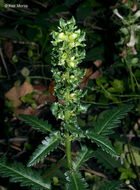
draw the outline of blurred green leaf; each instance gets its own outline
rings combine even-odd
[[[16,30],[7,28],[4,28],[0,30],[0,37],[3,37],[15,40],[19,40],[20,39],[20,35],[19,34]]]
[[[86,3],[82,3],[84,4],[80,4],[78,8],[77,7],[76,17],[78,20],[82,20],[86,17],[89,16],[92,10],[92,6],[91,8],[90,4]]]
[[[88,61],[94,61],[100,59],[100,60],[104,60],[104,48],[103,44],[102,44],[98,46],[94,48],[93,48],[87,52],[87,54],[85,60]]]
[[[79,1],[77,0],[65,0],[65,2],[66,6],[70,7],[71,6],[77,2]]]

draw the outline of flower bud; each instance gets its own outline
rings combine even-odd
[[[75,40],[76,39],[78,35],[75,33],[74,33],[69,36],[69,40]]]
[[[66,40],[66,36],[62,31],[58,36],[58,40]]]

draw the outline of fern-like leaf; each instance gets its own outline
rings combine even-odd
[[[25,122],[30,125],[35,129],[41,132],[47,134],[45,133],[52,132],[51,126],[52,125],[47,122],[49,121],[45,121],[41,119],[38,119],[37,117],[29,115],[20,114],[19,117]]]
[[[74,170],[77,170],[79,166],[83,165],[85,162],[86,161],[94,156],[93,153],[93,151],[88,149],[86,146],[82,146],[80,152],[79,150],[78,154],[76,158],[76,162],[73,162],[73,166]]]
[[[69,171],[65,173],[66,179],[68,182],[66,185],[66,190],[87,190],[87,184],[84,179],[78,171],[72,170],[73,171]]]
[[[94,156],[97,160],[97,162],[101,164],[107,169],[113,170],[114,172],[114,168],[118,168],[122,166],[121,163],[120,159],[118,159],[118,160],[111,157],[110,154],[107,153],[101,150],[96,150],[98,151],[94,151]]]
[[[33,171],[29,168],[24,168],[24,167],[21,163],[17,163],[15,162],[11,164],[7,163],[6,159],[4,158],[0,158],[0,173],[2,177],[10,177],[10,180],[13,182],[20,182],[21,184],[21,186],[27,186],[31,188],[29,189],[36,190],[49,190],[50,188],[50,184],[47,182],[46,181],[44,182],[41,177],[38,173],[39,172]]]
[[[45,138],[45,140],[43,140],[41,145],[38,146],[38,147],[33,154],[30,159],[28,163],[28,167],[29,167],[37,163],[45,157],[52,151],[56,148],[60,141],[60,133],[58,132],[54,132],[56,133],[53,133],[48,137]]]
[[[118,127],[119,123],[120,125],[121,119],[123,119],[126,115],[133,107],[133,105],[122,105],[120,106],[105,112],[102,117],[103,118],[99,118],[99,119],[95,125],[94,128],[94,132],[98,134],[99,135],[106,135],[111,134],[113,133],[112,129]]]
[[[86,134],[87,138],[89,138],[92,142],[96,143],[99,147],[101,147],[103,151],[105,151],[111,155],[117,158],[118,158],[118,155],[108,139],[103,136],[93,133],[91,133],[87,131]]]

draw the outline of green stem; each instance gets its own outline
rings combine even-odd
[[[135,87],[133,75],[132,68],[131,64],[129,67],[128,65],[130,75],[131,85],[132,91],[135,92]]]
[[[72,164],[71,151],[71,140],[68,132],[66,132],[66,150],[67,162],[68,168],[71,169],[72,168]]]

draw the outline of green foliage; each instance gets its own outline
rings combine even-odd
[[[134,173],[132,168],[118,168],[118,171],[121,172],[120,179],[120,180],[134,178],[132,179],[136,179],[136,177],[137,177],[135,173]]]
[[[11,38],[9,39],[18,40],[20,39],[20,36],[18,32],[16,31],[18,30],[7,28],[5,29],[1,29],[0,33],[0,37]]]
[[[50,183],[46,182],[48,181],[43,181],[41,177],[38,172],[33,171],[29,168],[24,168],[24,166],[20,163],[16,163],[16,162],[11,164],[7,163],[6,159],[5,158],[1,158],[0,161],[0,173],[2,176],[3,177],[10,177],[10,180],[13,182],[20,182],[21,184],[21,186],[27,186],[34,190],[49,190],[50,188]]]
[[[41,160],[45,158],[48,154],[56,148],[60,141],[60,134],[58,132],[54,132],[56,133],[53,133],[48,137],[45,138],[45,140],[43,140],[41,145],[38,146],[38,147],[33,154],[30,159],[28,163],[28,166],[31,166],[37,163]]]
[[[109,156],[111,155],[101,150],[96,150],[98,151],[94,151],[94,157],[96,158],[98,163],[102,164],[106,169],[109,169],[113,171],[114,167],[115,168],[121,167],[121,162],[119,158],[118,160],[113,158],[114,157]]]
[[[107,183],[98,189],[101,190],[119,190],[120,189],[120,185],[123,183],[120,181],[113,181],[109,183]]]
[[[98,118],[97,122],[95,122],[96,114],[93,119],[94,121],[93,128],[87,128],[91,125],[84,126],[83,129],[78,124],[77,115],[81,114],[85,114],[89,106],[84,103],[84,97],[87,91],[84,92],[81,86],[81,82],[85,79],[86,70],[80,68],[81,64],[85,58],[85,61],[95,61],[99,59],[104,61],[104,55],[105,51],[104,44],[99,36],[95,34],[94,38],[99,37],[97,41],[100,45],[96,45],[88,51],[86,59],[85,56],[85,32],[77,28],[75,18],[73,16],[70,20],[66,21],[61,18],[59,23],[59,27],[54,31],[54,28],[49,28],[52,32],[52,40],[51,42],[53,46],[51,57],[52,68],[50,69],[52,73],[54,82],[54,95],[56,99],[51,108],[52,113],[60,123],[58,130],[54,132],[52,125],[45,121],[34,116],[24,115],[20,115],[20,118],[25,122],[40,132],[50,134],[42,142],[35,151],[28,162],[28,167],[32,166],[43,160],[48,155],[61,143],[61,147],[66,155],[66,160],[64,154],[64,164],[67,160],[67,166],[63,167],[63,172],[59,170],[55,171],[61,166],[61,161],[48,168],[43,174],[53,181],[53,185],[64,189],[64,184],[67,180],[66,190],[86,190],[88,187],[81,174],[78,170],[89,159],[93,157],[97,158],[99,163],[103,164],[108,169],[120,167],[120,162],[113,159],[119,157],[109,140],[108,136],[113,133],[113,129],[119,126],[121,120],[125,118],[126,114],[131,111],[133,106],[128,104],[126,105],[121,102],[122,93],[125,92],[124,85],[126,81],[114,78],[108,81],[108,77],[103,76],[95,81],[97,82],[92,81],[92,90],[94,90],[103,93],[99,98],[99,104],[103,110],[104,106],[103,101],[109,107],[108,101],[118,102],[120,100],[121,105],[103,112]],[[20,26],[24,23],[29,26],[25,33],[29,41],[35,41],[34,48],[28,47],[27,55],[29,60],[33,60],[31,66],[36,65],[43,57],[47,51],[45,49],[50,39],[48,34],[42,30],[42,25],[48,28],[50,23],[46,21],[46,14],[51,21],[55,20],[52,15],[65,10],[67,6],[71,6],[79,2],[76,0],[69,1],[65,0],[63,6],[59,5],[53,7],[48,13],[38,14],[39,16],[33,25],[31,20],[19,20],[15,23]],[[38,175],[28,168],[24,168],[21,164],[8,165],[2,158],[0,162],[2,177],[11,176],[13,182],[21,182],[21,185],[26,185],[33,189],[50,189],[50,186],[48,182],[44,183]],[[100,4],[95,1],[88,0],[77,6],[78,6],[76,14],[80,22],[87,16],[94,6],[100,6]],[[93,151],[84,145],[82,145],[74,162],[71,146],[70,144],[76,140],[82,142],[89,142],[89,140],[99,146],[99,150]],[[121,179],[135,178],[135,174],[127,168],[120,168]],[[120,182],[106,184],[102,189],[118,189]],[[21,98],[22,101],[26,103],[34,103],[30,95]],[[15,64],[21,59],[18,56],[14,55],[11,62]],[[100,111],[97,102],[94,102],[95,106],[93,112],[97,110]],[[44,60],[48,63],[47,67],[51,68],[47,56]],[[93,100],[97,99],[99,95],[95,93]],[[40,46],[38,49],[38,44],[41,45],[41,54],[39,58]],[[27,75],[21,74],[25,77],[29,76],[32,71]],[[133,64],[136,64],[137,59],[133,60]],[[86,25],[86,20],[84,20],[84,25]],[[88,129],[85,133],[84,128]],[[105,32],[106,30],[99,28]],[[36,49],[36,57],[34,55]],[[97,68],[101,66],[95,65]],[[112,71],[109,73],[114,72],[111,66]],[[115,92],[117,95],[111,94]],[[106,74],[106,71],[101,74]],[[43,69],[41,72],[45,73]],[[88,33],[92,32],[87,30]],[[66,178],[64,178],[64,172]],[[89,33],[87,39],[90,35]]]
[[[119,93],[123,93],[124,89],[124,84],[122,80],[114,79],[113,83],[112,81],[111,83],[112,87],[108,88],[108,91],[113,93],[118,92]]]
[[[38,117],[26,115],[20,114],[19,117],[28,124],[30,125],[37,130],[41,132],[47,134],[45,133],[52,132],[52,128],[51,130],[52,127],[51,124],[48,123],[48,121],[45,121],[41,119],[36,118]]]
[[[121,25],[120,31],[121,37],[121,38],[118,44],[120,46],[121,44],[122,48],[122,55],[121,53],[122,58],[122,62],[126,64],[128,72],[129,72],[130,76],[130,81],[131,83],[130,88],[132,89],[132,93],[136,91],[136,87],[139,88],[139,85],[134,73],[133,72],[133,67],[139,67],[139,62],[138,64],[139,56],[139,50],[140,50],[138,46],[139,42],[139,28],[138,21],[140,16],[140,12],[136,7],[138,2],[137,1],[133,4],[137,4],[134,6],[136,9],[133,10],[132,6],[132,2],[125,3],[124,7],[123,7],[125,11],[128,11],[129,13],[127,16],[127,17],[121,15],[120,11],[118,9],[114,9],[114,14],[120,19]]]
[[[118,127],[121,122],[121,118],[122,120],[126,115],[126,114],[132,110],[133,106],[134,105],[124,105],[117,107],[111,110],[106,111],[103,115],[101,119],[101,116],[97,122],[94,127],[94,131],[96,134],[105,136],[113,133],[112,129]]]
[[[89,138],[92,142],[96,143],[99,147],[101,147],[103,151],[105,151],[111,155],[117,158],[118,158],[118,155],[108,139],[106,137],[99,135],[95,133],[89,132],[87,130],[86,134],[87,138]]]
[[[93,151],[88,149],[86,146],[82,146],[80,152],[79,150],[78,154],[76,158],[76,162],[73,162],[73,169],[76,170],[79,168],[77,167],[81,167],[79,166],[84,165],[85,161],[86,161],[94,156],[94,155]]]
[[[78,171],[74,170],[70,171],[69,171],[65,173],[66,178],[67,182],[66,186],[66,190],[85,190],[87,189],[87,185],[85,181],[82,177],[80,173]]]
[[[129,163],[134,165],[135,167],[135,161],[136,161],[138,167],[139,165],[140,167],[140,156],[139,151],[140,151],[139,147],[131,146],[131,148],[133,152],[134,157],[132,157],[128,148],[128,145],[125,144],[124,146],[124,150],[123,151],[127,156],[126,157]],[[134,162],[134,158],[135,160]]]

